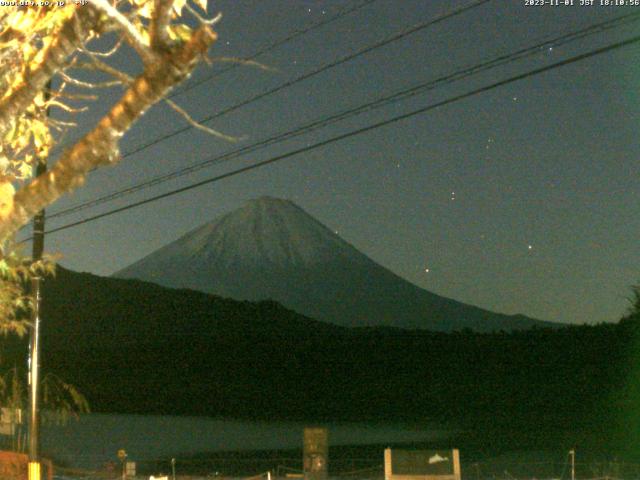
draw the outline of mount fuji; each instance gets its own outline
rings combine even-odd
[[[167,287],[192,289],[240,300],[275,300],[287,307],[315,319],[345,326],[383,326],[441,331],[450,331],[468,328],[478,331],[514,330],[560,325],[529,318],[522,315],[503,315],[437,295],[412,284],[370,259],[291,201],[268,197],[263,197],[248,202],[241,208],[203,225],[118,272],[113,276],[150,281]]]

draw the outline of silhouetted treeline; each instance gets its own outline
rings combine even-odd
[[[238,302],[188,290],[172,290],[137,281],[110,279],[60,270],[57,279],[45,282],[42,342],[44,368],[77,385],[89,399],[95,412],[180,414],[263,419],[348,420],[440,422],[459,427],[482,442],[484,432],[510,432],[499,438],[532,444],[574,442],[578,437],[597,445],[626,446],[640,428],[639,342],[640,322],[637,313],[616,324],[480,334],[467,331],[449,334],[382,328],[349,329],[313,321],[288,310],[274,302]],[[5,361],[13,361],[23,348],[15,345],[5,349]]]

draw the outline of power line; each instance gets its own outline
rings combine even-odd
[[[314,120],[303,126],[276,135],[247,146],[235,150],[177,170],[84,203],[73,206],[50,215],[49,218],[60,217],[102,204],[185,175],[218,163],[229,160],[279,142],[296,137],[356,115],[388,105],[470,76],[538,53],[540,49],[550,45],[560,46],[579,39],[640,19],[640,12],[626,15],[588,26],[578,31],[568,33],[516,51],[511,53],[502,55],[479,64],[469,66],[433,80],[419,84],[350,109]]]
[[[253,96],[218,112],[197,121],[200,123],[205,123],[229,113],[294,85],[356,58],[432,26],[436,24],[471,10],[493,0],[475,0],[475,1],[441,15],[428,21],[420,23],[384,39],[374,44],[365,47],[355,52],[342,57],[309,72],[301,75],[278,86]],[[140,146],[123,154],[124,158],[132,155],[195,127],[188,125]]]
[[[251,61],[264,54],[272,50],[314,30],[327,25],[369,5],[378,0],[366,0],[350,8],[345,8],[341,10],[335,15],[329,18],[314,23],[303,29],[295,30],[285,37],[261,48],[249,56],[242,59],[237,63],[233,63],[227,67],[217,71],[212,74],[192,83],[188,84],[184,88],[178,89],[167,96],[168,99],[174,98],[196,87],[240,66],[245,62]],[[58,151],[68,145],[56,147],[57,152]]]
[[[250,61],[290,41],[311,31],[329,24],[373,3],[378,0],[367,0],[359,4],[350,8],[345,8],[332,17],[328,19],[315,23],[304,29],[295,31],[286,37],[260,49],[253,54],[243,59],[243,61]],[[227,72],[241,65],[241,63],[235,63],[204,78],[190,84],[181,89],[178,89],[166,98],[173,98],[186,92]]]
[[[421,23],[401,31],[374,44],[363,48],[351,54],[347,55],[308,73],[304,74],[274,88],[261,93],[223,110],[217,113],[198,120],[199,123],[204,123],[224,115],[260,99],[289,87],[339,65],[354,59],[371,51],[391,43],[448,19],[480,6],[492,0],[477,0],[461,7],[457,8],[430,20]],[[151,141],[141,145],[130,151],[124,153],[121,158],[126,158],[152,146],[193,128],[189,125],[170,133],[159,137]]]
[[[234,176],[325,146],[355,136],[398,122],[429,111],[497,88],[515,82],[564,66],[640,42],[640,36],[636,36],[629,39],[574,56],[547,66],[528,71],[491,84],[420,108],[340,135],[335,136],[308,146],[297,149],[251,165],[247,166],[201,181],[140,201],[96,215],[47,231],[46,234],[51,234],[134,208],[146,204]]]

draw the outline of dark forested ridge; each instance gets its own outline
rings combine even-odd
[[[58,278],[45,282],[42,335],[44,368],[77,385],[89,398],[94,411],[202,415],[250,418],[324,420],[422,421],[435,420],[463,428],[481,437],[485,431],[508,432],[505,438],[521,442],[548,442],[587,437],[589,442],[626,445],[626,438],[637,430],[638,368],[638,319],[630,318],[618,324],[478,334],[468,331],[447,334],[386,328],[345,328],[308,319],[273,302],[239,302],[189,290],[173,290],[138,281],[103,278],[59,269]],[[5,361],[21,349],[5,348]]]
[[[479,331],[528,329],[534,327],[561,327],[559,323],[538,320],[521,314],[509,315],[491,311],[430,292],[415,285],[374,261],[291,201],[270,197],[262,197],[247,202],[243,207],[204,224],[115,274],[115,277],[150,281],[171,288],[187,288],[216,295],[251,301],[272,299],[293,310],[315,319],[349,327],[360,326],[387,326],[403,328],[417,328],[446,332],[469,328]]]

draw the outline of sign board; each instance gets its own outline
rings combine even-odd
[[[18,408],[10,408],[2,407],[0,410],[0,435],[7,435],[11,436],[15,434],[16,430],[16,425],[22,424],[22,410]]]
[[[0,423],[5,424],[22,424],[22,410],[18,408],[10,408],[2,407],[0,410]]]
[[[385,480],[460,480],[460,469],[459,450],[455,449],[451,450],[400,450],[387,448],[384,453],[385,461]]]
[[[326,428],[320,427],[304,427],[303,450],[303,464],[304,476],[306,480],[323,480],[327,478],[328,470],[327,464],[328,460],[328,432]]]

